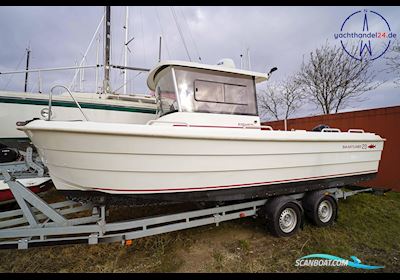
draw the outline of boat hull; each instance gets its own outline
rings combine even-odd
[[[151,125],[137,125],[105,124],[101,126],[91,123],[54,122],[34,121],[23,128],[38,149],[43,161],[48,168],[55,187],[60,190],[79,191],[94,191],[112,194],[144,196],[148,195],[208,192],[227,190],[253,191],[258,187],[275,186],[292,183],[309,184],[313,182],[329,182],[345,184],[344,180],[337,178],[355,178],[377,173],[383,145],[383,139],[372,133],[328,133],[297,131],[264,131],[257,129],[242,129],[171,127]]]
[[[42,94],[15,94],[0,92],[0,121],[1,125],[0,138],[0,143],[8,147],[23,150],[29,145],[29,140],[24,133],[16,129],[16,122],[30,120],[34,118],[42,118],[41,114],[41,110],[48,107],[48,95]],[[137,102],[106,100],[97,98],[78,98],[81,106],[87,117],[92,121],[99,122],[144,124],[149,121],[155,119],[155,109],[149,105],[141,105]],[[83,116],[69,96],[53,96],[53,120],[83,120]]]

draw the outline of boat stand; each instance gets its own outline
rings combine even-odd
[[[30,246],[40,246],[70,243],[80,243],[93,244],[115,242],[119,241],[124,244],[133,239],[190,228],[211,224],[217,225],[222,222],[247,217],[256,217],[259,209],[266,204],[268,199],[263,199],[230,205],[172,214],[110,223],[106,223],[106,206],[95,207],[88,203],[80,203],[69,200],[57,203],[49,204],[18,182],[6,171],[2,169],[3,174],[21,209],[4,212],[0,212],[0,248],[11,248],[26,249]],[[345,199],[350,196],[363,192],[371,192],[372,188],[348,192],[335,188],[325,190],[338,199]],[[68,214],[78,214],[86,211],[86,216],[67,218]],[[295,199],[301,199],[305,193],[287,195]]]

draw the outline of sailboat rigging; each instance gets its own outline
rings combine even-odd
[[[129,94],[125,88],[123,97],[112,91],[110,83],[110,73],[112,68],[127,70],[148,71],[148,69],[139,67],[129,67],[125,61],[124,65],[110,65],[111,51],[111,7],[107,5],[104,9],[105,12],[88,47],[83,55],[80,63],[75,66],[53,67],[37,69],[29,68],[29,61],[31,53],[31,48],[27,47],[27,58],[25,70],[5,71],[0,71],[0,76],[19,74],[25,74],[24,92],[8,91],[0,91],[0,128],[0,163],[9,164],[15,162],[18,166],[24,158],[20,156],[31,146],[31,141],[22,133],[16,129],[15,124],[22,119],[32,119],[36,118],[45,119],[50,116],[52,120],[83,120],[82,116],[77,108],[76,104],[66,92],[53,96],[51,113],[47,109],[50,96],[41,93],[42,89],[41,75],[47,72],[75,70],[70,89],[75,84],[79,74],[80,80],[80,92],[73,92],[73,96],[80,104],[84,113],[91,121],[111,123],[145,123],[155,118],[156,108],[155,98],[151,96],[142,94]],[[102,23],[104,27],[104,62],[99,65],[99,49],[97,45],[96,53],[96,64],[87,64],[87,55],[98,34]],[[94,69],[96,82],[94,92],[83,92],[84,69]],[[43,191],[39,187],[51,179],[45,175],[20,182],[37,192]],[[28,77],[30,73],[37,73],[39,77],[38,89],[39,93],[28,92]],[[0,179],[0,203],[2,198],[9,198],[8,186]],[[99,77],[97,72],[100,68],[104,69],[103,85],[99,90],[97,86]],[[5,191],[8,195],[2,195]]]

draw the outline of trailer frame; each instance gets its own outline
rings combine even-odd
[[[108,223],[106,219],[107,214],[106,206],[95,206],[90,203],[76,202],[69,200],[50,204],[18,182],[9,169],[0,166],[0,170],[2,175],[15,197],[20,209],[0,212],[0,248],[10,248],[27,249],[31,246],[40,246],[69,243],[82,243],[93,244],[115,242],[124,243],[133,239],[206,225],[213,224],[217,226],[222,222],[247,217],[256,217],[260,208],[264,206],[270,198],[260,199],[223,206],[214,207],[172,214],[134,219]],[[373,188],[365,188],[347,192],[335,187],[323,190],[323,192],[332,196],[337,200],[344,199],[357,194],[367,192],[372,192]],[[307,192],[284,195],[291,199],[301,200]],[[68,218],[68,214],[76,214],[84,211],[91,212],[84,217]],[[19,178],[23,177],[24,173],[19,170]],[[25,176],[32,176],[29,171]]]

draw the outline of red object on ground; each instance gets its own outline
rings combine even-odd
[[[400,106],[389,107],[374,109],[334,114],[291,119],[287,119],[287,130],[300,129],[311,130],[316,126],[320,124],[328,125],[332,128],[338,128],[342,131],[346,131],[349,129],[362,129],[366,132],[372,132],[386,139],[379,167],[378,175],[376,179],[361,184],[361,185],[379,188],[390,188],[395,191],[400,191],[400,174],[398,170],[398,165],[400,157]],[[284,120],[280,121],[264,122],[261,124],[272,126],[274,130],[284,130]],[[371,149],[375,148],[372,144],[369,148]]]
[[[0,193],[0,203],[12,202],[14,199],[14,197],[11,191],[12,190],[6,189],[8,190],[1,190]],[[46,191],[50,188],[50,185],[48,184],[44,184],[46,185],[30,187],[28,188],[34,193],[40,193]]]

